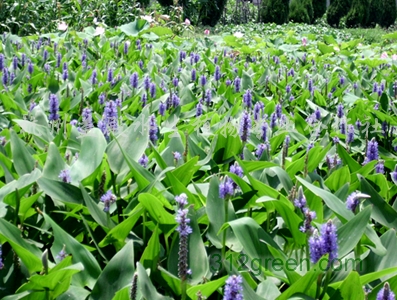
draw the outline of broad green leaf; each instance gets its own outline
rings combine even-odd
[[[73,185],[59,181],[56,181],[41,177],[37,182],[41,189],[48,195],[55,200],[62,201],[60,202],[66,203],[79,204],[83,204],[83,197],[79,188]]]
[[[157,292],[157,291],[146,272],[143,266],[138,262],[137,263],[137,267],[136,267],[138,275],[138,287],[142,294],[145,299],[156,300],[171,300],[171,298],[169,297],[163,296]]]
[[[152,272],[155,271],[158,263],[160,251],[160,243],[159,236],[161,231],[157,228],[159,227],[157,225],[153,232],[151,237],[148,242],[142,255],[140,259],[140,263],[146,268],[151,270]]]
[[[117,292],[125,286],[132,282],[132,279],[135,271],[134,262],[134,252],[133,241],[129,241],[120,251],[116,253],[112,259],[109,262],[101,273],[95,284],[89,299],[112,299]]]
[[[45,221],[53,228],[54,242],[53,246],[51,249],[54,258],[65,245],[67,253],[71,253],[74,261],[82,263],[84,267],[84,270],[74,276],[74,283],[82,287],[87,286],[92,289],[95,283],[101,272],[100,266],[97,261],[91,253],[79,242],[65,231],[51,219],[48,215],[44,214]]]
[[[18,136],[14,130],[11,131],[11,146],[13,157],[14,166],[19,176],[29,173],[33,172],[35,161],[32,156],[34,153],[30,151],[26,145]]]
[[[72,182],[76,184],[91,175],[98,167],[102,162],[105,151],[107,144],[103,134],[98,128],[92,128],[87,134],[83,135],[82,139],[81,150],[78,158],[76,162],[74,162],[70,169],[70,173]]]

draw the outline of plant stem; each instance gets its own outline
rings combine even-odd
[[[222,254],[221,252],[222,264],[225,258],[226,246],[226,236],[227,230],[226,228],[223,232],[222,247]],[[228,208],[229,198],[228,196],[225,200],[224,206],[225,208],[225,223],[228,222]]]
[[[186,294],[187,286],[186,281],[187,280],[183,279],[181,281],[181,300],[186,300]]]
[[[319,298],[321,300],[325,296],[327,289],[329,283],[331,278],[332,272],[332,271],[331,267],[329,267],[326,274],[326,277],[324,285],[323,290]]]

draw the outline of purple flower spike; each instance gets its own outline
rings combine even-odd
[[[388,282],[387,282],[383,285],[385,286],[381,289],[377,295],[376,300],[395,300],[395,295],[392,290],[391,292],[390,286]]]
[[[337,107],[337,114],[338,118],[342,118],[344,115],[344,109],[343,104],[339,104]]]
[[[380,160],[379,160],[375,167],[375,173],[379,174],[383,174],[385,173],[384,166],[384,161]]]
[[[166,107],[165,103],[161,102],[160,101],[159,108],[159,114],[162,116],[166,115],[165,114]]]
[[[236,77],[234,81],[235,91],[237,93],[240,91],[241,87],[241,79],[238,77]]]
[[[335,226],[330,219],[327,223],[322,225],[321,229],[321,233],[323,241],[323,245],[324,253],[329,253],[329,258],[330,262],[334,261],[337,258],[338,254],[337,235]]]
[[[54,94],[50,94],[49,103],[49,113],[50,111],[49,117],[49,121],[57,121],[59,118],[58,112],[59,110],[59,104],[58,97]]]
[[[255,152],[256,155],[258,159],[260,159],[263,153],[267,148],[267,145],[262,143],[263,144],[259,144],[256,151]]]
[[[252,107],[252,95],[250,90],[248,89],[244,95],[243,96],[243,103],[245,104],[246,108],[251,109]]]
[[[251,119],[249,113],[246,111],[244,111],[241,121],[240,126],[240,137],[243,142],[247,142],[248,138],[250,134],[251,124]]]
[[[201,86],[205,86],[207,81],[206,77],[204,74],[202,76],[201,74],[200,81]]]
[[[139,157],[138,163],[143,167],[146,168],[149,160],[147,156],[146,157],[145,152],[140,159]]]
[[[70,170],[66,169],[65,169],[61,171],[58,177],[59,178],[64,182],[67,183],[71,183],[71,179]]]
[[[111,190],[108,190],[100,199],[104,204],[104,212],[109,212],[110,206],[113,202],[114,204],[117,198],[114,194],[112,194]]]
[[[157,142],[158,136],[157,138],[158,129],[155,116],[153,113],[150,117],[149,122],[149,138],[152,143],[155,144],[156,140]]]
[[[241,275],[235,276],[237,275],[231,275],[226,281],[226,283],[224,291],[224,296],[223,300],[244,300],[243,296],[242,291],[243,293],[243,288],[242,286],[243,280]]]
[[[298,190],[298,194],[297,198],[294,201],[294,206],[299,209],[300,209],[303,213],[307,203],[306,199],[304,195],[302,186],[300,186]]]
[[[310,258],[312,263],[317,263],[318,260],[322,257],[323,253],[323,243],[321,238],[318,234],[317,230],[314,230],[314,231],[313,235],[309,238],[309,242]]]
[[[378,144],[375,139],[376,138],[372,138],[368,143],[366,156],[364,161],[363,164],[364,165],[371,161],[376,160],[378,160],[379,156],[378,151]]]
[[[234,188],[231,180],[226,176],[224,180],[219,186],[219,197],[222,199],[224,199],[228,197],[228,196],[232,196],[234,192]]]
[[[214,77],[215,81],[219,81],[221,77],[220,67],[217,65],[215,71]]]
[[[92,116],[92,112],[90,108],[84,108],[82,112],[82,117],[84,126],[86,130],[92,129],[94,127],[93,124]]]
[[[194,83],[195,82],[197,77],[196,74],[196,70],[194,69],[192,69],[191,74],[191,79]]]
[[[130,84],[132,87],[132,88],[136,89],[138,87],[138,83],[139,77],[137,72],[134,72],[130,77]]]

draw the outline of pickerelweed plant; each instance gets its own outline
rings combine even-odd
[[[40,36],[20,37],[6,33],[0,36],[0,186],[1,298],[61,299],[71,295],[84,299],[154,299],[202,299],[206,298],[287,299],[296,296],[313,299],[332,299],[354,296],[358,299],[375,299],[383,287],[383,299],[397,290],[395,253],[397,220],[397,163],[395,70],[397,65],[393,33],[387,33],[380,44],[367,45],[344,32],[320,26],[258,24],[210,30],[209,35],[175,36],[171,29],[150,20],[160,18],[154,14],[116,28],[92,21],[94,25],[78,33],[64,23],[56,33]]]

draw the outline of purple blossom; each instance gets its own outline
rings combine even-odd
[[[182,62],[183,62],[183,61],[186,57],[186,52],[184,51],[180,51],[179,54],[179,61]]]
[[[205,95],[205,101],[207,106],[210,106],[212,99],[212,93],[211,89],[207,89],[209,90],[206,90]]]
[[[1,52],[0,55],[0,71],[2,71],[4,69],[5,65],[5,57]]]
[[[235,276],[237,275],[232,275],[226,280],[226,284],[224,290],[224,296],[223,300],[243,300],[243,293],[242,295],[243,289],[242,285],[243,281],[241,275]]]
[[[157,142],[158,136],[157,138],[158,129],[155,116],[153,113],[150,117],[149,122],[149,138],[152,143],[155,144],[156,140]]]
[[[233,181],[229,178],[226,176],[224,180],[219,186],[219,197],[222,199],[224,199],[228,197],[228,196],[232,196],[234,192]]]
[[[300,209],[303,213],[305,208],[307,204],[307,203],[306,199],[304,195],[302,186],[300,186],[298,190],[298,194],[297,197],[294,201],[294,206],[299,209]]]
[[[246,108],[251,109],[252,107],[252,95],[250,90],[248,89],[244,95],[243,96],[243,103],[245,104]]]
[[[13,58],[13,67],[14,71],[16,71],[18,67],[18,58],[19,57],[15,56]],[[0,70],[2,70],[1,68]]]
[[[4,86],[7,86],[8,84],[9,79],[8,70],[9,69],[5,68],[3,70],[2,82]]]
[[[56,257],[56,259],[60,261],[64,260],[67,256],[68,255],[65,250],[66,246],[64,245],[62,249],[58,254]]]
[[[261,133],[262,131],[261,137],[264,142],[267,142],[268,138],[267,131],[268,133],[268,125],[266,121],[263,121],[263,123],[261,127]]]
[[[333,136],[333,142],[334,144],[338,144],[340,141],[339,137],[335,136],[334,138]]]
[[[26,54],[24,53],[22,53],[21,60],[21,66],[24,67],[25,66],[26,58]],[[1,67],[0,69],[1,71]]]
[[[312,222],[316,217],[316,213],[313,211],[311,211],[307,208],[305,208],[304,211],[305,218],[304,225],[299,228],[300,231],[304,233],[307,233],[312,234],[314,230],[314,227],[312,226]]]
[[[277,117],[276,113],[273,112],[271,115],[270,120],[270,125],[271,129],[274,129],[276,126]]]
[[[251,124],[251,119],[249,113],[246,111],[244,111],[241,121],[240,126],[240,137],[243,142],[247,142],[248,138],[250,134]]]
[[[116,103],[112,100],[111,100],[107,102],[106,101],[104,112],[104,120],[107,126],[111,127],[109,128],[114,132],[116,132],[118,127],[118,115]]]
[[[238,93],[240,91],[241,87],[241,79],[238,77],[236,77],[234,81],[235,92]]]
[[[360,195],[362,195],[358,192],[353,192],[347,197],[346,204],[347,209],[348,209],[353,212],[355,212],[356,209],[360,203]]]
[[[111,68],[108,69],[107,77],[107,81],[111,83],[113,80],[113,69]]]
[[[29,60],[28,67],[28,71],[31,75],[33,73],[34,69],[33,63],[30,61]]]
[[[217,65],[215,70],[214,77],[215,81],[219,81],[221,77],[220,67]]]
[[[192,69],[191,74],[191,79],[192,81],[196,81],[196,76],[197,78],[196,74],[196,70],[194,69]]]
[[[142,167],[146,168],[149,160],[147,156],[146,157],[145,153],[140,157],[142,158],[139,158],[138,162]]]
[[[321,230],[321,235],[323,242],[323,247],[324,253],[322,254],[328,253],[330,262],[334,261],[338,256],[338,250],[337,237],[336,228],[334,224],[333,224],[331,219],[327,223],[322,225]]]
[[[95,85],[97,81],[97,73],[96,69],[94,69],[91,76],[91,81],[92,85]]]
[[[87,131],[88,130],[94,127],[93,124],[92,116],[92,112],[90,108],[84,108],[82,112],[82,116],[84,127]]]
[[[161,102],[160,101],[159,108],[159,114],[162,116],[166,115],[165,114],[166,107],[165,103]]]
[[[134,72],[130,77],[130,84],[134,90],[135,89],[138,88],[138,83],[139,77],[137,72]]]
[[[71,179],[70,170],[66,169],[65,169],[61,171],[58,177],[59,178],[64,182],[67,183],[71,183]]]
[[[358,130],[360,130],[360,129],[362,125],[360,120],[358,118],[355,124]]]
[[[174,87],[177,87],[179,82],[179,81],[178,77],[174,77],[172,81]]]
[[[384,166],[384,161],[380,160],[379,160],[377,164],[375,166],[375,173],[379,174],[383,174],[385,173]]]
[[[225,86],[230,86],[232,82],[231,81],[230,79],[226,79],[225,84],[227,85]]]
[[[196,117],[198,117],[202,115],[203,110],[202,106],[201,101],[199,101],[196,107]]]
[[[56,68],[59,68],[61,64],[62,56],[62,55],[59,51],[57,54],[57,61]]]
[[[376,138],[372,138],[371,141],[368,142],[367,150],[365,159],[363,163],[363,165],[367,164],[369,162],[374,160],[378,160],[379,156],[378,151],[378,144],[375,139]]]
[[[207,81],[206,77],[204,74],[202,76],[201,74],[200,81],[201,86],[205,86]]]
[[[136,48],[139,50],[141,50],[141,42],[138,38],[138,40],[136,40]]]
[[[105,99],[106,97],[104,93],[101,93],[99,96],[98,101],[100,105],[103,105],[105,103]]]
[[[346,121],[343,117],[343,119],[341,119],[340,126],[339,125],[340,129],[341,134],[346,134]]]
[[[150,88],[149,86],[150,94],[150,95],[152,99],[155,98],[156,94],[156,84],[154,83],[150,83]]]
[[[129,48],[129,42],[125,42],[124,45],[124,50],[123,48],[124,51],[125,56],[128,52]]]
[[[102,120],[98,121],[97,127],[100,129],[105,137],[106,138],[110,137],[109,136],[109,133],[107,127],[106,121],[105,120]]]
[[[337,114],[338,118],[342,118],[344,115],[344,109],[343,104],[339,104],[337,107]]]
[[[278,119],[281,118],[282,112],[282,107],[280,103],[279,102],[276,106],[276,115]]]
[[[146,76],[144,79],[143,85],[145,90],[147,90],[147,92],[150,88],[150,81],[151,83],[150,78],[149,76]]]
[[[260,119],[260,114],[262,107],[260,102],[257,102],[254,106],[254,120],[257,121]]]
[[[395,300],[395,295],[392,290],[391,292],[390,286],[388,282],[387,281],[384,285],[384,287],[379,291],[377,295],[376,300]]]
[[[110,206],[111,204],[115,203],[116,199],[117,199],[115,195],[113,194],[112,194],[111,190],[108,190],[105,194],[101,196],[100,201],[104,203],[104,207],[103,211],[105,212],[109,212]]]
[[[317,120],[320,120],[321,118],[321,113],[318,107],[315,111],[315,116]]]
[[[54,94],[50,94],[49,99],[49,121],[57,121],[59,118],[58,112],[59,110],[59,102],[58,97]]]
[[[256,150],[255,153],[258,159],[260,159],[263,153],[267,148],[267,144],[261,143],[263,144],[260,144],[258,145]]]
[[[180,98],[176,95],[178,94],[173,93],[171,98],[172,104],[172,105],[175,109],[180,103]]]
[[[176,162],[180,160],[182,157],[181,153],[180,153],[176,151],[174,152],[173,153],[173,157]]]
[[[315,230],[313,234],[309,239],[309,242],[310,258],[312,262],[313,263],[317,263],[317,262],[323,255],[323,243],[321,238],[318,234],[317,230]]]
[[[291,91],[291,87],[292,86],[288,85],[286,87],[286,92],[288,95]]]
[[[29,112],[33,112],[32,111],[36,106],[37,104],[36,103],[32,101],[30,104],[29,111]]]

